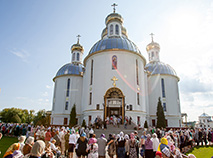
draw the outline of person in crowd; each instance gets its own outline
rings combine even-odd
[[[19,143],[15,143],[11,145],[7,150],[3,156],[3,158],[13,158],[13,155],[14,151],[19,150],[20,146],[20,144]]]
[[[155,133],[151,136],[153,136],[151,139],[151,140],[153,143],[153,155],[155,155],[157,151],[159,144],[159,139],[157,138],[157,134]]]
[[[55,138],[54,140],[53,138],[50,143],[50,147],[52,151],[56,157],[57,158],[59,158],[61,154],[61,152],[58,146],[57,148],[55,144],[56,142]]]
[[[73,154],[76,142],[76,139],[75,132],[72,128],[71,133],[71,135],[69,137],[69,147],[68,151],[69,155],[69,158],[73,158]]]
[[[86,137],[86,133],[84,131],[79,138],[78,137],[76,148],[76,154],[78,157],[79,158],[86,158],[84,157],[88,155],[86,154],[88,154],[86,150],[87,150],[87,147],[88,141]]]
[[[98,152],[99,158],[105,158],[106,152],[107,139],[106,139],[104,134],[101,134],[100,138],[97,139],[98,148]]]
[[[145,142],[145,158],[153,158],[153,143],[151,139],[151,135],[149,134],[147,134],[147,140]]]
[[[23,148],[25,144],[24,145],[25,138],[26,140],[26,136],[21,136],[17,139],[19,140],[18,144],[19,142],[20,146],[19,150],[22,152],[23,152]]]
[[[67,131],[64,137],[65,137],[65,156],[69,155],[68,154],[69,144],[69,139],[70,133],[69,135],[70,131],[68,129]]]
[[[131,133],[130,136],[130,140],[128,142],[128,150],[127,155],[129,155],[129,158],[138,158],[139,156],[137,152],[139,147],[139,143],[137,139],[135,139],[135,137],[134,133]]]
[[[124,158],[125,156],[125,146],[126,140],[124,138],[124,133],[121,131],[119,135],[121,136],[117,139],[117,144],[116,142],[117,146],[117,158]]]
[[[52,137],[50,129],[52,128],[48,128],[46,133],[45,134],[45,142],[49,142],[50,141]]]
[[[86,150],[88,153],[88,158],[98,158],[98,148],[97,139],[94,137],[96,136],[94,133],[92,138],[90,138],[89,143],[89,145],[87,149]]]
[[[125,134],[124,138],[126,142],[125,145],[125,154],[124,158],[129,158],[129,155],[127,154],[128,148],[129,135],[127,134]]]
[[[56,140],[55,146],[56,144],[56,146],[60,146],[61,142],[60,141],[59,131],[57,129],[55,136],[52,138]]]
[[[34,143],[34,137],[29,136],[26,141],[22,151],[23,151],[23,155],[25,155],[29,154],[31,150]]]
[[[115,137],[114,133],[112,136],[110,133],[108,143],[107,142],[108,147],[108,154],[110,158],[113,158],[116,153],[116,148]]]
[[[29,158],[40,158],[43,154],[45,150],[45,145],[44,141],[40,140],[37,140],[34,144],[31,151]]]

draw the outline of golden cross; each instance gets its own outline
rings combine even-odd
[[[79,44],[79,40],[81,36],[80,35],[76,36],[77,38],[77,44]]]
[[[115,13],[115,7],[118,6],[115,2],[114,4],[110,5],[113,6],[113,13]]]
[[[153,35],[155,34],[151,33],[150,36],[151,34],[152,43],[153,41]]]
[[[118,80],[115,76],[111,79],[113,82],[113,86],[116,87],[116,85],[115,81],[119,81]]]

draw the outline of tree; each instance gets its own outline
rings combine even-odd
[[[19,116],[17,115],[19,114],[15,114],[11,119],[11,122],[14,123],[21,123],[21,120]]]
[[[147,119],[144,124],[144,128],[148,128],[148,126]]]
[[[160,97],[158,99],[157,111],[156,116],[157,114],[157,126],[155,127],[159,128],[163,128],[161,127],[166,128],[166,121],[163,108],[162,105]]]
[[[85,118],[82,123],[82,127],[85,127],[86,129],[86,123]]]
[[[69,124],[69,126],[73,127],[74,126],[77,124],[76,117],[76,105],[74,104],[71,110]]]
[[[44,110],[39,110],[36,114],[36,115],[33,120],[34,124],[37,125],[46,125],[47,124],[46,119],[46,111]]]

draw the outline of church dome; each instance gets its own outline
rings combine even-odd
[[[119,22],[123,23],[123,19],[121,15],[117,13],[112,13],[108,15],[105,20],[105,24],[107,25],[110,21],[114,20],[118,20]]]
[[[156,49],[160,50],[160,45],[157,43],[153,41],[152,42],[148,44],[146,48],[147,52],[150,50],[155,48]]]
[[[102,39],[98,41],[98,42],[94,44],[89,53],[90,54],[103,50],[112,49],[117,49],[126,50],[134,52],[141,54],[141,53],[137,46],[131,41],[127,38],[121,37],[109,37],[111,38]]]
[[[71,50],[71,51],[76,50],[84,51],[83,50],[83,45],[82,47],[79,43],[79,40],[77,43],[72,45]]]
[[[84,69],[83,65],[79,64],[80,65],[71,64],[73,63],[69,63],[67,64],[66,64],[59,69],[55,77],[55,78],[60,76],[67,75],[78,75],[83,76]]]
[[[145,67],[145,70],[151,75],[159,74],[170,75],[178,77],[177,76],[177,75],[174,69],[169,65],[162,62],[158,62],[154,61],[156,62],[152,62],[148,63]]]

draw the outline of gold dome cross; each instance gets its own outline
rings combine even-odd
[[[116,83],[115,82],[119,80],[114,76],[111,80],[113,81],[113,86],[116,87]]]
[[[117,6],[119,6],[115,3],[111,5],[113,8],[113,12],[114,14],[116,9],[114,8]]]

